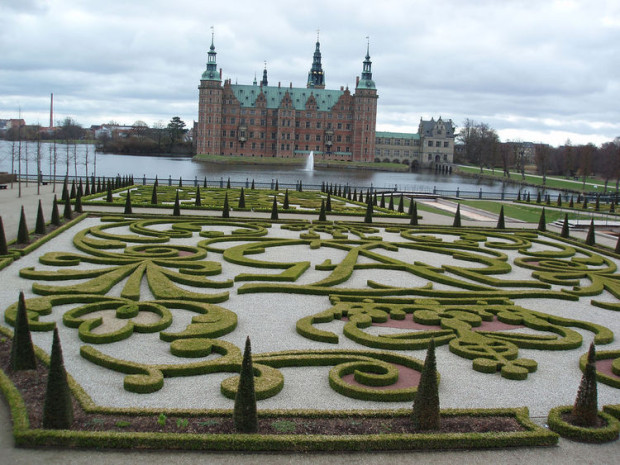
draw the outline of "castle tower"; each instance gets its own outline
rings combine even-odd
[[[221,118],[222,98],[221,75],[217,72],[216,54],[214,44],[214,35],[212,32],[212,40],[208,55],[206,69],[201,78],[199,89],[199,110],[197,146],[197,154],[215,154],[219,153],[221,144]]]
[[[375,141],[377,102],[378,97],[375,83],[372,79],[372,74],[370,57],[369,52],[369,44],[368,42],[366,55],[363,64],[363,68],[361,79],[357,79],[354,97],[354,109],[353,160],[358,161],[370,162],[374,161],[375,155]]]
[[[317,33],[317,40],[315,50],[313,57],[313,61],[311,69],[308,74],[307,88],[321,89],[325,89],[325,78],[321,62],[320,42]]]

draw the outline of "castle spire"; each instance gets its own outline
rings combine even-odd
[[[321,62],[321,57],[319,37],[319,32],[317,29],[317,40],[315,50],[313,57],[313,61],[311,69],[308,74],[307,88],[312,88],[325,89],[325,78]]]
[[[214,29],[215,28],[211,27],[212,31],[212,40],[210,48],[208,53],[208,57],[206,69],[202,76],[202,80],[209,80],[220,81],[220,77],[217,71],[216,55],[214,43]]]
[[[360,87],[372,89],[376,89],[375,84],[372,78],[372,72],[371,67],[372,63],[370,59],[369,48],[369,38],[367,35],[367,51],[363,65],[363,69],[362,73],[361,78],[357,86],[358,88]]]
[[[263,75],[261,83],[261,86],[266,87],[268,84],[267,73],[266,60],[265,62],[265,66],[263,71]]]

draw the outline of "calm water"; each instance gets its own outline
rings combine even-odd
[[[209,184],[218,185],[229,177],[234,184],[241,185],[254,179],[257,185],[266,186],[277,179],[282,186],[294,186],[300,181],[307,187],[319,185],[323,182],[345,185],[360,188],[372,187],[424,192],[443,191],[478,192],[481,188],[484,193],[499,193],[503,191],[507,194],[516,193],[519,188],[515,185],[505,185],[501,182],[481,181],[471,178],[454,175],[442,175],[429,171],[422,171],[415,173],[399,173],[357,170],[316,169],[311,172],[300,168],[265,166],[223,165],[192,161],[191,158],[140,156],[109,154],[95,154],[93,145],[78,145],[74,151],[74,146],[69,146],[69,176],[86,176],[86,162],[88,158],[88,174],[99,176],[110,176],[132,174],[137,184],[144,177],[154,179],[156,175],[163,184],[170,178],[173,185],[177,185],[180,176],[187,183],[193,183],[197,178],[201,183],[206,175]],[[22,142],[22,174],[36,175],[36,156],[37,148],[35,143],[26,144]],[[0,171],[11,172],[11,155],[13,150],[18,151],[17,144],[0,140]],[[50,162],[53,144],[41,143],[41,170],[44,176],[50,175],[54,170]],[[57,176],[64,176],[67,172],[67,145],[56,144],[57,162]],[[14,172],[18,171],[17,163],[14,163]],[[77,166],[73,161],[77,158]]]

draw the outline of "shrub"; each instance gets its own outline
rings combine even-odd
[[[538,227],[537,229],[542,232],[544,232],[547,230],[546,229],[545,208],[543,206],[541,213],[540,219],[539,220]]]
[[[179,195],[179,191],[177,189],[176,194],[175,201],[173,209],[173,216],[181,216],[180,205]]]
[[[427,354],[422,371],[417,393],[414,401],[412,419],[414,427],[419,430],[437,430],[440,426],[440,414],[437,375],[435,352],[435,340],[431,338],[428,348]]]
[[[228,192],[226,192],[224,200],[223,208],[222,213],[222,217],[224,218],[228,218],[230,217],[228,197]]]
[[[401,193],[399,201],[398,212],[400,213],[404,213],[404,195]]]
[[[318,221],[326,221],[326,212],[325,203],[324,199],[321,200],[321,204]]]
[[[26,222],[26,219],[23,206],[22,205],[21,210],[20,219],[18,227],[17,242],[19,244],[27,244],[29,241],[29,234]]]
[[[587,233],[587,235],[585,240],[585,244],[591,246],[595,244],[595,232],[594,223],[592,219]]]
[[[285,192],[284,200],[283,203],[283,207],[284,209],[288,209],[290,208],[289,204],[289,200],[288,187]]]
[[[126,198],[124,210],[124,214],[132,214],[132,210],[131,199],[130,191],[128,188]]]
[[[505,229],[505,222],[504,209],[503,204],[501,207],[497,225],[497,229]]]
[[[39,200],[37,215],[36,221],[35,232],[37,234],[43,235],[46,231],[46,226],[43,214],[41,200]]]
[[[24,293],[20,291],[14,332],[10,357],[10,368],[15,371],[36,369],[36,360],[28,322]]]
[[[56,195],[54,195],[53,205],[52,209],[51,220],[51,224],[57,226],[61,225],[59,212],[58,208],[58,204]]]
[[[73,421],[73,410],[71,400],[71,395],[67,379],[67,374],[64,365],[61,346],[57,328],[54,331],[47,386],[43,412],[43,427],[49,429],[69,429]]]
[[[71,205],[69,196],[67,196],[64,202],[64,210],[63,214],[64,218],[70,220],[72,217]]]
[[[258,427],[257,410],[254,383],[254,375],[252,366],[250,337],[248,335],[246,342],[241,368],[238,387],[234,405],[233,417],[235,430],[240,433],[257,433]]]
[[[196,187],[195,200],[195,206],[199,207],[203,204],[201,204],[201,199],[200,186],[198,186]],[[205,178],[205,188],[206,186],[206,176]]]
[[[460,208],[460,204],[461,203],[457,204],[457,208],[454,219],[453,223],[453,227],[461,227],[461,219]]]
[[[581,381],[576,399],[571,414],[571,423],[577,426],[591,427],[596,425],[598,410],[596,376],[596,367],[595,363],[596,359],[594,343],[591,343],[589,351],[586,366]]]
[[[365,213],[364,223],[372,223],[373,207],[372,202],[368,202],[367,204],[366,215]]]
[[[328,193],[326,202],[325,203],[325,208],[326,212],[331,212],[332,208],[331,201],[331,195],[332,194]]]
[[[158,204],[157,189],[157,179],[154,185],[153,185],[151,197],[151,204],[155,205]]]
[[[8,247],[4,230],[2,218],[0,215],[0,255],[7,255],[8,253]]]
[[[413,198],[411,201],[412,204],[411,211],[410,225],[412,225],[417,226],[418,224],[417,205],[417,203],[413,201]]]
[[[271,212],[271,220],[278,220],[278,213],[277,200],[275,195],[274,195],[272,207]]]
[[[568,214],[565,214],[565,216],[562,228],[561,235],[562,238],[568,238],[569,236],[569,229],[568,218]]]
[[[393,194],[390,194],[390,197],[388,209],[393,211],[394,209],[394,205]]]
[[[238,208],[244,208],[246,207],[245,200],[244,188],[242,186],[240,193],[238,204]],[[287,208],[288,208],[288,206],[284,207]]]

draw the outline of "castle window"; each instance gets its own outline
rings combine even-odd
[[[449,146],[449,141],[444,141],[444,148],[448,148]]]
[[[433,141],[429,140],[428,143],[428,147],[432,147],[433,145]]]

